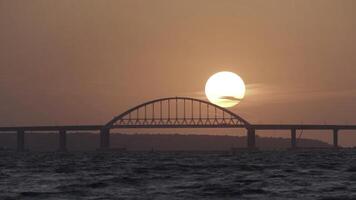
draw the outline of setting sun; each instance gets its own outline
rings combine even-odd
[[[241,77],[234,73],[225,71],[223,71],[215,74],[210,77],[207,82],[205,87],[205,91],[206,95],[210,102],[219,106],[224,107],[232,107],[236,105],[244,98],[245,92],[245,85]]]

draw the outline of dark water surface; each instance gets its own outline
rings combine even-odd
[[[356,199],[356,150],[342,150],[336,151],[324,150],[322,151],[296,151],[246,152],[235,155],[212,153],[103,153],[98,152],[61,154],[57,153],[29,153],[19,154],[0,152],[0,199],[121,199],[160,199],[164,200],[185,199],[328,199]]]

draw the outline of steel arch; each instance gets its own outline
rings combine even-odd
[[[105,129],[118,128],[225,128],[242,127],[246,128],[250,127],[250,123],[238,115],[224,108],[203,100],[187,97],[170,97],[166,98],[162,98],[149,101],[134,107],[126,111],[115,117],[104,126]],[[191,116],[186,114],[186,104],[190,105]],[[179,109],[179,103],[183,105],[183,116],[178,115],[182,108]],[[171,117],[171,104],[175,109],[175,115]],[[205,116],[202,116],[202,108],[206,108]],[[151,110],[151,112],[147,117],[147,110],[148,106]],[[163,111],[169,112],[163,118]],[[154,109],[157,103],[159,109]],[[213,113],[213,117],[210,113],[212,107]],[[223,116],[217,116],[217,113],[221,113]],[[144,117],[141,117],[142,113],[144,110]],[[164,102],[167,106],[162,106]]]

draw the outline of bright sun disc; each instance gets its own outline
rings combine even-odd
[[[211,76],[208,80],[205,87],[205,91],[206,95],[210,102],[219,106],[224,107],[232,107],[236,105],[244,98],[245,92],[245,85],[241,77],[236,74],[231,72],[223,71],[224,72],[219,72]]]

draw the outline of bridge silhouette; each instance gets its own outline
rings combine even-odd
[[[17,133],[17,151],[21,152],[25,150],[25,136],[26,132],[57,132],[59,135],[59,151],[67,151],[66,134],[70,131],[100,131],[100,150],[110,150],[110,131],[113,129],[128,129],[133,128],[137,129],[144,128],[239,128],[246,129],[247,138],[246,145],[248,149],[256,149],[256,131],[261,130],[290,130],[291,134],[291,148],[297,148],[297,130],[330,130],[333,135],[333,146],[338,149],[338,132],[341,130],[356,130],[356,125],[332,125],[310,124],[252,124],[238,115],[226,109],[206,101],[198,99],[186,97],[168,97],[149,101],[134,107],[116,116],[106,124],[102,125],[86,125],[64,126],[38,126],[16,127],[0,127],[0,133],[6,133],[10,132]]]

